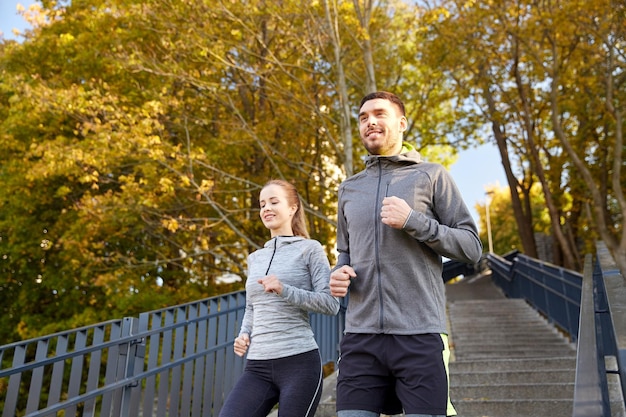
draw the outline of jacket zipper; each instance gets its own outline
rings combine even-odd
[[[377,275],[379,304],[379,327],[382,331],[384,327],[383,316],[384,318],[384,309],[381,272],[380,263],[380,254],[379,250],[381,229],[383,226],[379,214],[382,207],[382,200],[380,196],[382,180],[382,166],[379,159],[378,163],[379,173],[374,217],[375,219],[375,258]],[[387,182],[385,193],[386,198],[389,186]]]
[[[273,252],[268,265],[267,269],[265,273],[265,276],[267,276],[271,267],[275,254],[277,250],[277,245],[278,237],[276,237],[274,243],[274,247]]]

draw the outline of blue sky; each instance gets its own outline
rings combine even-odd
[[[474,207],[477,202],[485,203],[485,187],[497,184],[501,186],[506,185],[506,180],[497,149],[493,144],[486,144],[479,147],[461,152],[457,162],[451,167],[450,171],[462,194],[465,202],[471,211],[477,224],[479,217]],[[0,0],[0,29],[5,39],[16,39],[12,33],[13,28],[23,29],[27,27],[27,23],[16,13],[16,5],[20,2],[25,8],[37,2],[32,0]]]
[[[23,16],[18,15],[16,7],[18,3],[27,8],[32,4],[36,3],[36,1],[30,0],[0,0],[0,31],[5,39],[16,39],[12,32],[13,27],[22,30],[28,26],[22,17]]]
[[[477,224],[479,223],[479,217],[474,207],[478,203],[484,204],[486,200],[486,187],[497,185],[503,187],[508,185],[506,179],[499,152],[494,144],[489,143],[476,148],[460,152],[458,160],[450,169],[451,174],[459,188],[468,207],[471,211]]]

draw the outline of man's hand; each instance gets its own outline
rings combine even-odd
[[[329,283],[331,295],[338,297],[344,297],[348,292],[348,288],[350,285],[350,279],[356,277],[356,274],[353,268],[347,265],[345,265],[332,272],[330,276],[330,283]]]
[[[412,209],[403,199],[394,196],[384,197],[382,203],[381,214],[382,223],[396,229],[402,229],[411,213]]]

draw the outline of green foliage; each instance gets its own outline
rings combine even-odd
[[[261,246],[269,236],[258,217],[258,191],[270,177],[292,180],[305,200],[311,235],[327,246],[329,256],[334,263],[334,217],[337,185],[343,179],[338,129],[341,105],[336,95],[331,43],[324,29],[323,8],[316,2],[305,8],[301,2],[221,2],[170,0],[157,2],[84,0],[64,3],[46,2],[23,43],[0,43],[0,132],[0,176],[4,186],[0,193],[0,295],[2,302],[1,340],[15,340],[171,305],[242,288],[243,282],[221,286],[215,280],[226,272],[245,278],[247,253]],[[446,112],[421,112],[413,103],[428,91],[442,101],[432,107],[446,107],[441,88],[408,89],[430,78],[413,53],[414,39],[401,34],[416,24],[412,9],[382,4],[373,11],[371,33],[377,43],[376,56],[379,84],[388,90],[406,90],[407,108],[416,120],[411,139],[425,147],[453,128]],[[358,31],[352,2],[340,2],[339,14],[352,106],[356,107],[363,92],[360,43],[367,34]],[[440,160],[450,160],[454,152],[446,149]],[[429,148],[429,160],[440,158]]]
[[[377,88],[397,92],[405,99],[409,121],[408,137],[428,160],[453,164],[456,150],[489,139],[485,125],[499,123],[505,135],[519,190],[537,229],[547,229],[533,185],[540,180],[553,232],[556,215],[571,232],[573,239],[595,237],[586,210],[590,185],[581,179],[563,142],[554,132],[555,119],[560,121],[574,151],[581,154],[605,199],[605,210],[615,233],[620,233],[623,204],[610,177],[614,151],[603,151],[616,140],[616,119],[605,111],[602,67],[608,48],[594,48],[610,27],[598,21],[594,31],[582,32],[584,13],[573,20],[566,18],[585,6],[577,2],[559,14],[557,9],[526,15],[523,8],[486,7],[481,3],[439,2],[435,4],[389,1],[377,3],[367,21],[358,19],[353,1],[275,2],[76,0],[69,2],[45,2],[41,12],[32,16],[37,26],[19,42],[0,42],[0,245],[0,339],[10,341],[180,303],[242,288],[243,283],[217,284],[215,280],[226,273],[246,277],[246,255],[262,245],[269,235],[258,218],[258,192],[267,179],[284,178],[294,183],[304,198],[311,236],[323,242],[333,263],[336,188],[345,175],[341,126],[351,125],[343,117],[334,52],[338,46],[352,114],[366,90],[365,51],[371,50]],[[583,49],[571,44],[571,62],[561,60],[558,118],[551,118],[549,81],[544,64],[553,61],[536,25],[555,33],[557,26],[548,26],[552,13],[565,34],[587,33]],[[360,168],[364,151],[352,121],[355,172]],[[325,5],[335,6],[337,40],[330,37]],[[504,252],[516,244],[513,230],[501,237]],[[513,62],[518,62],[522,81],[518,86],[510,76]],[[527,91],[530,106],[525,110],[518,91]],[[623,84],[615,84],[616,103],[623,99]],[[513,222],[508,220],[497,233],[503,233]],[[497,105],[489,108],[487,90]],[[529,132],[534,134],[534,143],[527,142]],[[528,114],[531,128],[523,122]]]
[[[489,209],[489,215],[493,252],[497,254],[502,255],[515,250],[523,252],[519,229],[514,217],[509,187],[491,186],[488,190],[485,202],[476,203],[475,208],[479,215],[479,234],[485,251],[489,249],[488,241],[489,241],[486,209]],[[550,220],[541,188],[537,185],[532,188],[530,195],[530,206],[534,209],[533,217],[534,221],[533,233],[550,236]]]
[[[464,106],[475,111],[477,117],[463,117],[461,122],[473,132],[480,132],[475,123],[489,123],[491,132],[487,133],[500,147],[504,165],[509,175],[513,206],[524,249],[532,251],[535,245],[528,233],[541,223],[533,193],[537,183],[541,188],[550,227],[548,231],[563,257],[562,264],[571,269],[581,268],[582,254],[592,252],[596,238],[603,238],[622,270],[626,270],[626,232],[621,225],[626,212],[625,184],[623,169],[623,130],[626,93],[623,75],[626,64],[624,57],[624,5],[605,1],[592,2],[572,1],[555,3],[535,2],[462,2],[443,0],[426,3],[424,14],[425,29],[432,41],[424,50],[425,61],[445,73],[458,100]]]

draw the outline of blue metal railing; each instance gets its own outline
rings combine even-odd
[[[241,322],[245,307],[245,292],[241,291],[186,304],[144,313],[137,318],[129,317],[15,343],[0,347],[0,405],[3,417],[27,416],[31,417],[65,415],[125,417],[132,416],[155,417],[191,416],[196,417],[217,415],[226,396],[243,370],[244,360],[233,353],[232,344]],[[344,322],[339,316],[311,314],[312,327],[320,346],[320,353],[324,362],[336,361],[338,354],[338,342],[342,329],[338,322]]]
[[[492,271],[492,278],[495,284],[499,286],[507,297],[514,298],[522,298],[548,318],[548,320],[569,334],[571,340],[576,340],[578,333],[578,327],[582,279],[581,274],[534,259],[516,252],[503,257],[493,254],[487,254],[488,265]]]
[[[573,417],[609,417],[614,415],[612,407],[619,407],[618,415],[623,415],[626,405],[626,284],[603,242],[597,242],[595,264],[590,254],[585,257],[585,269],[582,275],[514,252],[504,257],[492,254],[487,256],[493,280],[510,298],[522,298],[539,311],[550,321],[569,334],[571,340],[577,342],[577,358]],[[617,375],[619,389],[610,389],[607,375]]]
[[[480,264],[469,264],[450,260],[443,263],[442,277],[445,283],[461,275],[465,276],[469,276],[474,275],[479,272]]]

